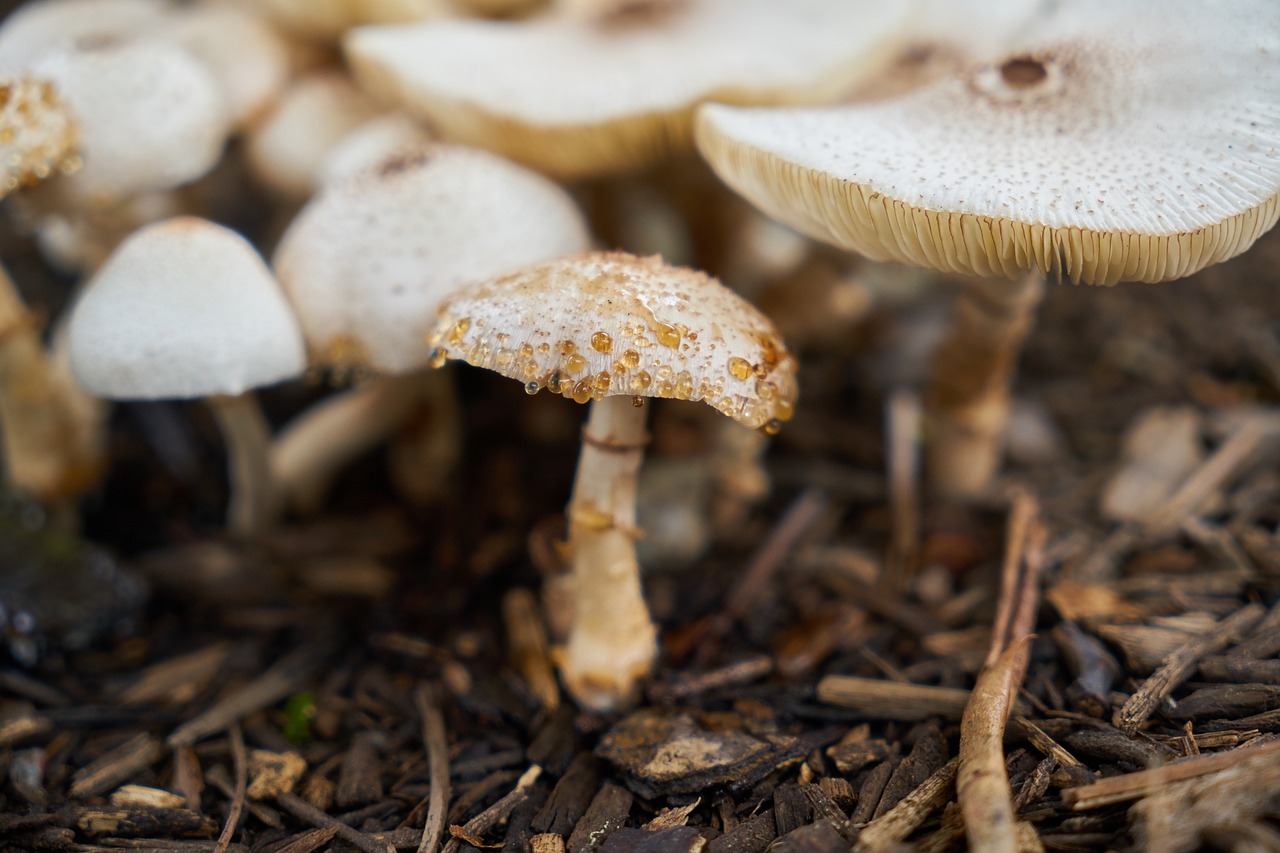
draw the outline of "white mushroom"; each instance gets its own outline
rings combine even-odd
[[[998,460],[1008,412],[1008,383],[1040,293],[1040,274],[1090,284],[1175,279],[1239,254],[1276,223],[1280,202],[1280,6],[1268,0],[1245,0],[1218,9],[1209,21],[1197,2],[1077,0],[1033,20],[1010,52],[993,62],[977,64],[896,98],[829,108],[766,110],[707,105],[698,114],[698,146],[723,180],[763,210],[808,235],[866,255],[955,273],[1017,278],[974,285],[952,339],[942,350],[929,402],[935,418],[930,477],[941,491],[964,496],[985,489]]]
[[[588,253],[553,261],[459,291],[442,303],[433,336],[435,364],[454,357],[518,380],[529,394],[544,388],[581,403],[592,402],[569,508],[569,549],[575,583],[575,616],[560,666],[566,686],[579,703],[598,710],[615,709],[630,702],[656,658],[656,635],[641,593],[636,551],[636,478],[646,441],[644,397],[701,401],[748,427],[775,431],[791,416],[796,397],[795,365],[768,319],[731,291],[704,274],[621,253]]]
[[[183,216],[144,228],[125,241],[99,270],[74,310],[70,328],[70,360],[75,378],[91,393],[117,400],[207,397],[227,443],[233,492],[228,525],[235,534],[253,534],[272,522],[276,507],[266,456],[269,440],[268,428],[249,390],[297,376],[306,368],[302,334],[283,293],[253,247],[235,232],[203,220]]]
[[[73,50],[82,45],[128,39],[159,23],[171,13],[174,7],[168,0],[42,0],[20,4],[0,25],[0,68],[8,72],[23,71],[48,53],[59,50]]]
[[[326,185],[299,214],[280,242],[273,264],[298,312],[315,363],[343,373],[394,375],[417,371],[426,366],[430,350],[425,343],[438,302],[458,287],[589,246],[589,237],[581,215],[568,195],[551,181],[485,152],[456,146],[424,145],[393,155],[370,168]],[[333,472],[333,465],[379,442],[402,421],[402,408],[375,378],[348,395],[349,405],[362,412],[363,428],[327,433],[295,424],[282,434],[276,453],[277,474],[293,496],[304,501]],[[452,391],[432,371],[418,380],[446,423],[452,404]]]
[[[635,168],[658,160],[674,149],[689,148],[691,111],[700,101],[719,100],[735,103],[823,103],[859,81],[893,57],[909,4],[840,0],[662,0],[604,16],[552,15],[524,22],[457,20],[398,26],[360,28],[347,37],[344,50],[359,81],[376,94],[428,118],[445,137],[488,148],[552,174],[569,177]]]

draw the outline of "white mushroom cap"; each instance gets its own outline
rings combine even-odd
[[[238,7],[205,3],[182,8],[169,16],[155,32],[158,37],[173,39],[210,69],[222,90],[232,122],[238,127],[261,113],[283,92],[289,73],[288,49],[282,38],[258,15]]]
[[[50,53],[33,66],[33,73],[55,82],[80,124],[84,168],[63,182],[63,189],[85,203],[104,206],[143,192],[176,186],[193,180],[208,171],[219,159],[230,125],[221,92],[207,68],[177,46],[146,39],[104,42]]]
[[[960,273],[1008,275],[1032,268],[1077,282],[1158,281],[1184,276],[1241,252],[1276,222],[1280,199],[1280,5],[1270,0],[1238,0],[1207,15],[1199,1],[1080,0],[1063,5],[1001,63],[976,66],[894,100],[827,109],[755,110],[709,105],[700,114],[697,140],[706,158],[729,185],[771,215],[816,238],[868,255]]]
[[[396,154],[410,152],[430,143],[433,139],[427,129],[403,112],[396,111],[376,116],[347,133],[329,151],[320,168],[319,182],[325,184],[348,178],[374,167]]]
[[[33,184],[59,171],[70,171],[80,165],[75,149],[79,133],[77,125],[54,85],[46,81],[24,77],[0,78],[0,198],[20,186]]]
[[[9,71],[25,70],[52,50],[70,50],[81,44],[130,38],[160,21],[174,8],[167,0],[43,0],[22,4],[6,18],[0,28],[0,68]]]
[[[404,371],[426,364],[430,350],[424,342],[439,301],[461,285],[585,248],[590,241],[581,215],[565,192],[548,180],[486,152],[454,146],[428,146],[408,155],[398,156],[352,178],[327,186],[305,207],[283,237],[274,258],[275,268],[297,310],[316,360],[339,367],[367,366],[386,371]]]
[[[444,136],[488,148],[552,174],[576,176],[635,167],[657,160],[673,148],[689,147],[691,109],[701,101],[718,100],[734,103],[824,103],[892,58],[909,4],[849,0],[677,0],[652,4],[657,8],[605,18],[554,16],[523,22],[456,20],[397,27],[360,28],[347,36],[346,55],[361,83],[386,100],[398,102],[431,120]]]
[[[321,166],[331,149],[348,133],[381,112],[381,108],[339,71],[320,71],[308,75],[297,81],[289,88],[259,125],[249,133],[247,148],[248,162],[256,178],[270,188],[284,195],[300,200],[309,196],[320,183]]]
[[[462,289],[442,303],[431,339],[435,364],[454,357],[522,382],[530,394],[544,388],[583,403],[607,396],[659,397],[702,401],[746,426],[773,429],[792,415],[797,394],[795,363],[770,320],[735,293],[702,272],[666,265],[657,257],[644,258],[618,252],[581,254],[544,263],[497,279]]]
[[[362,24],[388,24],[422,20],[449,12],[449,0],[241,0],[241,4],[248,6],[269,17],[280,26],[297,36],[323,41],[333,41],[349,28]]]
[[[70,360],[75,379],[87,390],[99,396],[123,399],[185,398],[236,394],[299,375],[305,368],[304,343],[288,302],[259,255],[245,239],[225,227],[186,216],[143,228],[124,242],[97,273],[75,308],[70,327]]]

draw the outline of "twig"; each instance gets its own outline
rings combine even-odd
[[[240,820],[245,803],[247,783],[247,759],[246,750],[240,726],[237,724],[232,726],[229,733],[235,776],[235,787],[226,822],[218,838],[214,849],[215,853],[225,853],[230,844]]]
[[[478,838],[507,819],[516,806],[528,796],[529,790],[542,772],[542,768],[534,763],[518,780],[513,790],[498,801],[468,821],[461,827],[450,827],[450,833],[455,836],[445,845],[444,853],[458,853],[464,840]]]
[[[429,765],[429,790],[428,810],[420,843],[417,849],[418,853],[436,853],[443,835],[450,792],[448,745],[443,719],[434,690],[425,684],[419,687],[415,694],[415,700],[422,719],[424,745]]]
[[[948,802],[954,790],[960,758],[953,758],[944,765],[892,808],[866,825],[860,833],[854,849],[855,853],[875,853],[882,850],[892,850],[923,824],[929,816]]]
[[[1001,591],[989,650],[984,667],[992,667],[1007,649],[1030,634],[1033,629],[1039,601],[1039,576],[1043,561],[1043,549],[1046,533],[1039,519],[1038,501],[1030,494],[1020,489],[1013,498],[1007,529],[1005,555],[1002,567]]]
[[[549,711],[558,707],[560,700],[559,688],[553,673],[549,654],[547,637],[534,595],[528,589],[519,588],[510,590],[504,597],[502,603],[503,620],[508,634],[508,648],[514,665],[524,678],[533,696]]]
[[[963,689],[913,684],[851,676],[832,675],[825,677],[818,683],[816,692],[818,701],[859,712],[869,718],[914,721],[936,716],[948,719],[960,719],[970,698],[970,692]],[[1032,709],[1020,702],[1016,707],[1019,714],[1030,714]]]
[[[1189,641],[1168,657],[1156,672],[1152,674],[1115,714],[1113,724],[1124,733],[1132,735],[1154,711],[1159,702],[1194,672],[1202,658],[1216,653],[1249,632],[1265,613],[1262,604],[1250,603],[1220,621],[1209,631]]]
[[[296,817],[316,827],[325,828],[334,828],[339,836],[367,853],[395,853],[396,849],[394,845],[388,842],[381,842],[318,809],[291,792],[284,792],[275,799],[277,803]]]
[[[920,542],[920,521],[919,498],[921,405],[918,394],[902,388],[892,394],[887,405],[886,428],[889,443],[888,462],[888,480],[892,521],[892,539],[888,559],[879,580],[881,584],[900,591],[909,587],[909,578],[916,568]]]

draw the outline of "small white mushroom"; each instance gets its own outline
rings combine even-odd
[[[61,183],[59,190],[75,204],[105,207],[144,192],[178,186],[205,174],[218,160],[231,125],[222,94],[209,69],[178,46],[149,39],[100,41],[47,53],[32,66],[32,73],[55,82],[80,125],[84,167]]]
[[[328,152],[319,171],[319,182],[325,184],[355,176],[398,154],[409,153],[431,142],[432,138],[426,128],[403,112],[395,111],[373,117],[344,135]]]
[[[402,385],[391,377],[425,368],[430,350],[425,343],[439,301],[459,287],[589,246],[585,221],[567,193],[549,180],[486,152],[457,146],[425,145],[395,154],[360,172],[326,185],[300,212],[277,247],[273,264],[297,311],[315,363],[344,373],[384,374],[385,380],[371,379],[343,399],[361,415],[362,428],[329,433],[295,423],[282,435],[275,454],[278,477],[296,500],[315,502],[313,492],[344,459],[382,440],[402,422],[403,407],[380,385]],[[418,378],[445,425],[452,406],[452,391],[434,371]],[[327,418],[337,424],[343,419],[331,410]]]
[[[600,710],[613,710],[631,701],[656,658],[656,634],[642,596],[636,553],[636,479],[646,441],[644,397],[662,397],[703,402],[748,427],[774,432],[792,415],[796,396],[795,363],[767,318],[717,281],[702,273],[620,253],[588,253],[553,261],[459,291],[442,303],[432,337],[435,364],[454,357],[520,381],[529,394],[544,388],[581,403],[592,402],[569,508],[569,549],[575,584],[574,620],[560,668],[567,688],[581,705]]]
[[[269,441],[268,428],[249,390],[297,376],[306,368],[303,337],[284,294],[253,247],[235,232],[201,219],[181,217],[146,227],[125,241],[100,269],[75,307],[69,331],[71,370],[85,389],[96,395],[121,400],[207,397],[227,443],[233,493],[228,527],[239,535],[253,534],[272,522],[277,507],[266,458]]]
[[[664,0],[636,3],[612,16],[551,15],[519,23],[465,19],[412,25],[361,28],[349,34],[343,47],[358,80],[373,92],[427,118],[447,138],[488,148],[553,175],[572,177],[636,168],[691,146],[691,111],[700,102],[718,100],[733,103],[823,103],[868,76],[893,57],[906,20],[909,4],[840,0]]]
[[[132,38],[164,20],[175,7],[167,0],[41,0],[22,4],[0,23],[0,69],[10,72],[25,70],[46,54],[58,50],[72,50],[81,45]]]

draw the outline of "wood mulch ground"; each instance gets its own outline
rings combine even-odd
[[[424,510],[395,498],[380,454],[344,473],[322,517],[295,521],[253,547],[219,538],[223,484],[215,431],[197,405],[122,406],[112,420],[116,466],[104,493],[84,508],[85,535],[149,580],[149,604],[101,551],[51,552],[29,507],[6,509],[8,565],[35,565],[49,582],[27,602],[38,624],[32,636],[10,636],[12,659],[0,669],[0,847],[9,850],[305,851],[483,849],[620,853],[963,849],[967,817],[975,844],[1053,850],[1280,850],[1280,236],[1273,234],[1244,257],[1178,284],[1095,289],[1052,286],[1020,377],[1012,462],[990,500],[962,508],[922,496],[907,463],[886,474],[885,457],[911,461],[915,438],[884,411],[920,374],[910,352],[935,331],[945,298],[875,303],[856,328],[803,346],[802,407],[770,451],[773,495],[693,566],[652,570],[646,589],[662,628],[663,659],[638,708],[612,717],[579,712],[560,694],[549,664],[541,575],[556,568],[554,543],[568,490],[579,408],[472,372],[462,374],[469,445],[446,495]],[[694,454],[709,440],[701,418],[656,406],[657,452]],[[296,410],[313,390],[268,395],[277,417]],[[1102,497],[1122,507],[1128,521],[1106,520]]]

